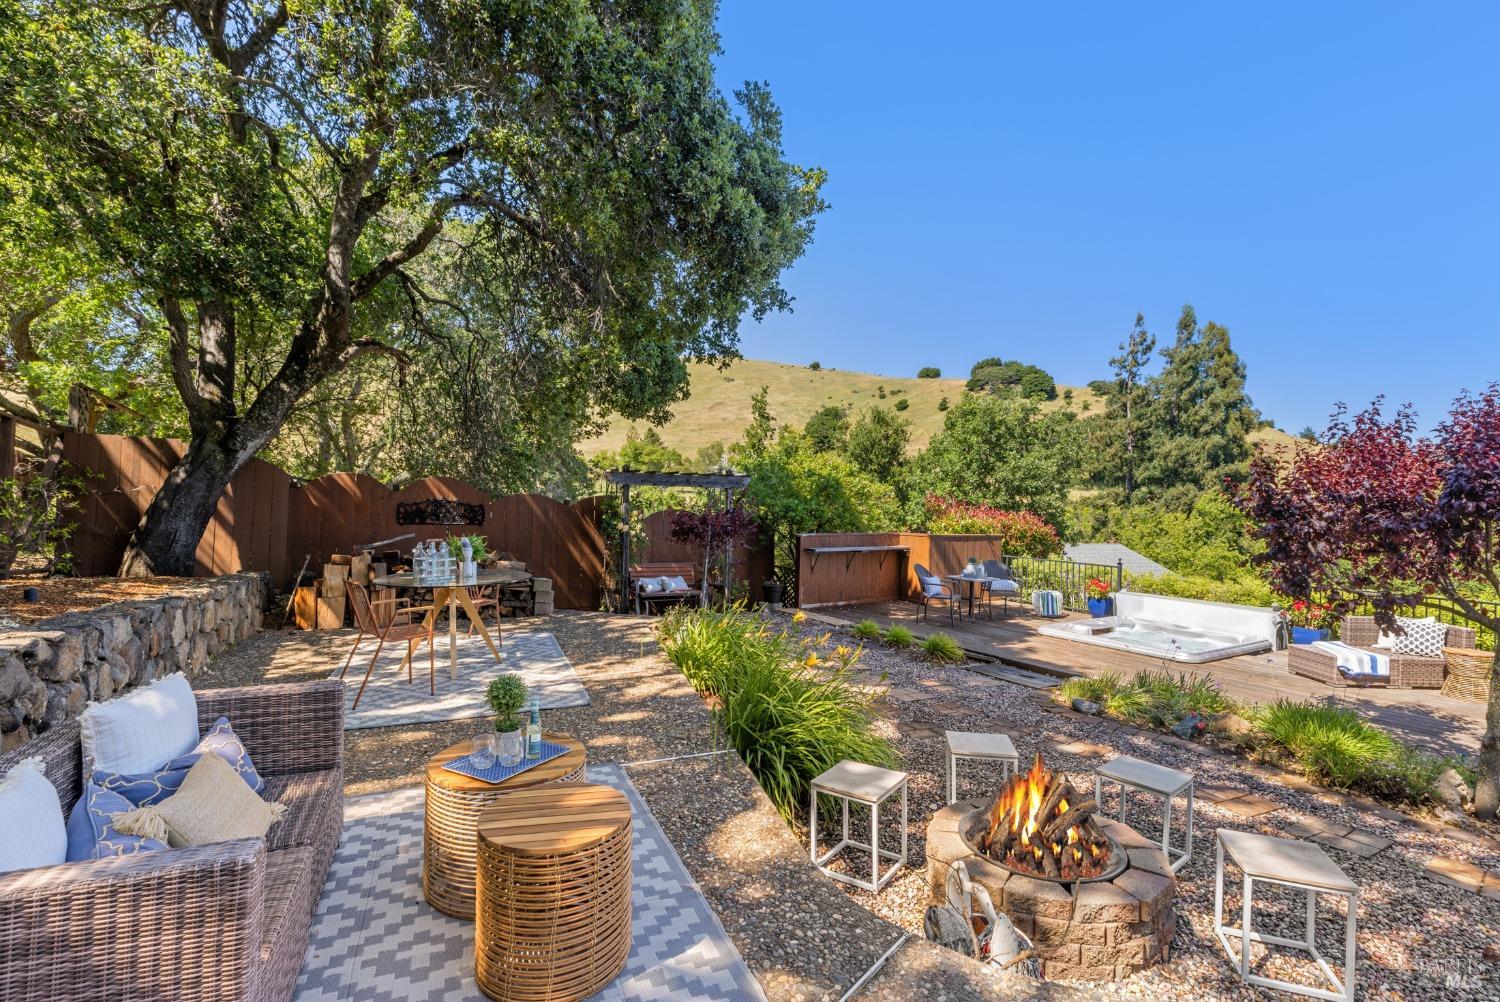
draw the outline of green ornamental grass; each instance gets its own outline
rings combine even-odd
[[[1268,740],[1291,755],[1310,778],[1341,789],[1362,789],[1390,799],[1419,803],[1433,799],[1437,778],[1448,764],[1444,759],[1402,744],[1346,707],[1278,700],[1253,713],[1253,723]]]
[[[943,633],[934,633],[923,639],[920,643],[921,650],[930,658],[941,663],[954,664],[961,663],[966,660],[965,652],[951,636]]]
[[[805,649],[794,637],[739,607],[724,610],[680,609],[665,615],[657,628],[662,648],[699,692],[719,695],[724,702],[721,719],[730,744],[736,749],[784,818],[789,820],[806,812],[811,779],[845,758],[887,767],[897,763],[894,747],[875,732],[874,696],[851,683],[846,671],[816,672],[804,665]]]
[[[915,637],[909,629],[898,625],[894,625],[885,631],[883,639],[888,646],[898,649],[906,649],[911,647],[915,641]]]
[[[855,637],[867,641],[878,641],[882,635],[881,627],[872,619],[865,619],[856,624],[852,630]]]

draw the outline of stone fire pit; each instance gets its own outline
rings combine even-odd
[[[1118,980],[1167,959],[1175,924],[1176,880],[1160,847],[1124,824],[1099,818],[1093,820],[1100,832],[1113,839],[1128,858],[1124,869],[1111,879],[1071,884],[1013,872],[979,852],[969,835],[987,822],[990,800],[972,800],[955,803],[938,812],[927,826],[928,880],[934,902],[942,901],[950,865],[963,860],[972,879],[987,889],[997,909],[1004,912],[1018,928],[1032,939],[1046,979]]]

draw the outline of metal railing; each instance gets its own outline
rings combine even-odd
[[[1090,579],[1099,579],[1110,585],[1115,592],[1124,586],[1124,570],[1120,561],[1113,565],[1079,562],[1060,557],[1044,558],[1010,555],[1004,557],[1021,589],[1021,597],[1027,601],[1034,590],[1053,590],[1061,593],[1064,608],[1075,611],[1087,611],[1087,585]]]

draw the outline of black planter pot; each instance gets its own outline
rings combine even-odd
[[[774,581],[767,581],[763,583],[763,599],[766,603],[775,607],[780,606],[785,588],[778,582]]]

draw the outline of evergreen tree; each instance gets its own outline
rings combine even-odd
[[[1160,352],[1166,363],[1162,371],[1150,381],[1150,404],[1147,409],[1145,452],[1138,466],[1140,485],[1174,506],[1187,507],[1203,488],[1219,485],[1225,477],[1243,477],[1251,451],[1245,436],[1258,425],[1259,416],[1245,391],[1245,365],[1232,348],[1228,329],[1211,321],[1200,328],[1193,307],[1185,305],[1178,321],[1175,342]]]
[[[1134,326],[1126,341],[1119,346],[1120,354],[1109,360],[1115,375],[1115,383],[1110,398],[1108,417],[1118,422],[1123,450],[1122,472],[1125,501],[1129,503],[1135,487],[1137,423],[1147,390],[1144,373],[1155,349],[1155,338],[1145,327],[1143,314],[1138,312]]]

